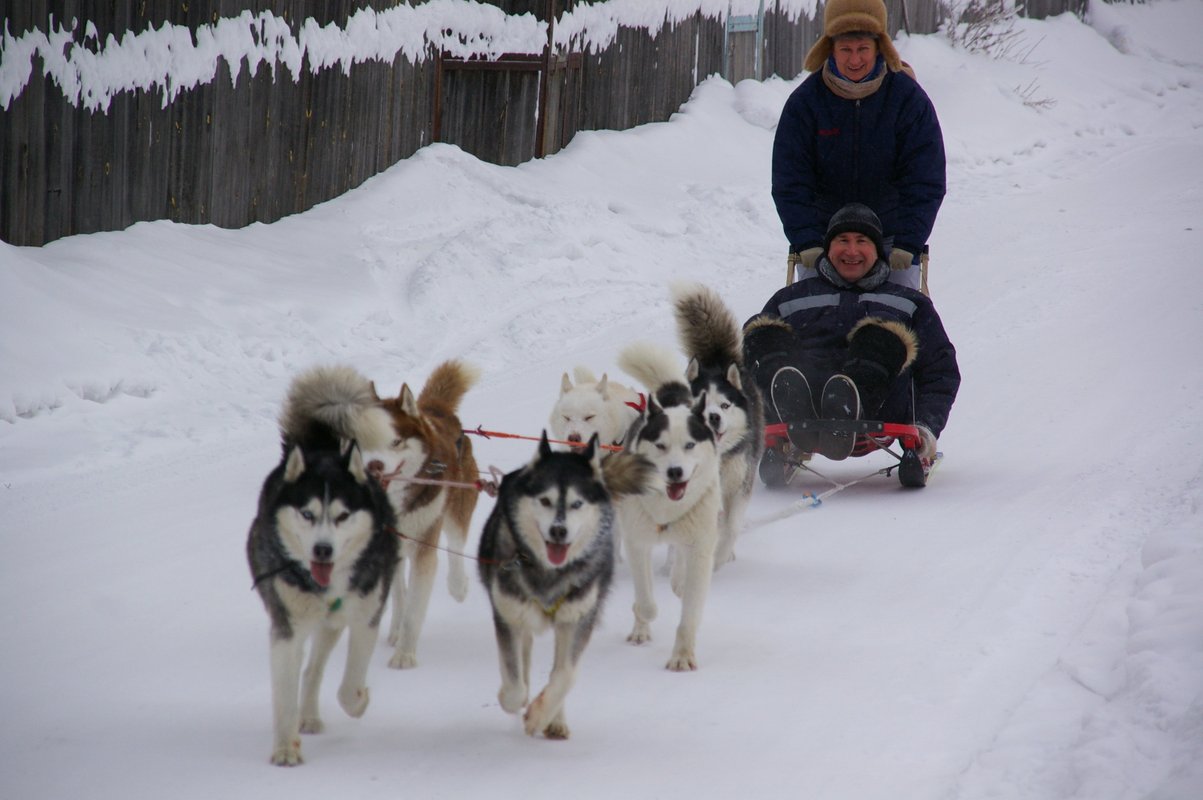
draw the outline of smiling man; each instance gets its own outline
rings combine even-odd
[[[832,213],[849,202],[862,202],[874,209],[881,219],[891,280],[926,291],[925,275],[919,264],[945,193],[946,171],[942,134],[933,105],[895,49],[888,34],[886,9],[882,0],[831,0],[824,10],[824,34],[805,57],[804,68],[811,73],[786,101],[777,127],[772,158],[772,195],[789,244],[791,281],[795,267],[811,271],[822,254],[823,234]]]
[[[813,273],[779,290],[744,328],[744,359],[762,393],[773,402],[766,404],[766,422],[796,422],[807,418],[864,419],[917,425],[923,441],[920,458],[931,459],[961,383],[955,350],[930,299],[921,292],[887,280],[893,270],[885,259],[881,221],[869,207],[854,202],[832,214]],[[839,460],[874,450],[873,444],[861,441],[861,452],[853,438],[806,433],[811,439],[792,442],[797,449]]]

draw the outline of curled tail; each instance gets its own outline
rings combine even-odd
[[[624,348],[618,355],[617,363],[622,370],[635,378],[651,392],[655,393],[663,386],[670,383],[685,384],[684,368],[680,365],[677,356],[664,348],[647,342],[636,342]]]
[[[587,366],[579,365],[574,366],[574,377],[578,385],[584,383],[597,383],[598,380],[595,374]]]
[[[342,441],[357,440],[363,448],[371,448],[390,437],[388,420],[382,409],[372,383],[352,367],[338,365],[315,367],[295,377],[290,386],[279,420],[280,431],[284,443],[320,443],[326,446],[335,438]]]
[[[479,378],[480,372],[477,367],[452,359],[439,364],[429,376],[417,400],[418,409],[424,414],[435,413],[447,415],[456,415],[463,397]]]
[[[702,284],[687,284],[681,283],[672,285],[672,294],[679,338],[683,351],[691,358],[695,358],[704,365],[718,365],[724,367],[734,363],[742,366],[742,336],[740,327],[730,309],[716,291]]]

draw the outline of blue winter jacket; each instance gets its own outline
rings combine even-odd
[[[795,365],[805,374],[816,394],[829,377],[840,370],[846,359],[848,348],[847,335],[859,320],[869,317],[900,321],[916,333],[918,350],[914,363],[894,379],[879,414],[882,421],[925,425],[938,437],[944,428],[960,385],[960,374],[955,350],[930,299],[920,292],[892,282],[883,282],[874,288],[866,289],[855,286],[836,286],[821,275],[793,283],[776,292],[764,307],[762,314],[782,319],[796,332],[804,354],[802,364]]]
[[[792,252],[822,245],[829,216],[851,201],[862,202],[874,210],[882,221],[884,237],[893,237],[893,246],[918,254],[929,238],[946,189],[946,165],[942,135],[934,107],[920,85],[906,73],[889,71],[877,91],[858,102],[838,97],[824,84],[821,70],[810,75],[787,99],[776,130],[772,164],[772,194]]]

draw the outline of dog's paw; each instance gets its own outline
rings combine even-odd
[[[544,694],[541,693],[531,704],[527,709],[524,716],[524,729],[527,735],[534,736],[541,734],[550,739],[561,740],[569,738],[570,732],[561,709],[550,722],[546,721],[546,708]]]
[[[299,729],[300,733],[305,734],[321,734],[324,730],[324,723],[319,716],[303,717],[300,722]]]
[[[570,736],[570,731],[567,725],[562,721],[554,721],[544,728],[543,734],[546,738],[554,740],[567,740]]]
[[[723,566],[736,560],[736,556],[733,550],[720,551],[716,552],[714,564],[714,570],[716,571]]]
[[[347,714],[355,719],[361,717],[365,712],[370,700],[369,689],[365,686],[354,688],[340,688],[338,695],[339,703]]]
[[[393,654],[388,663],[388,666],[393,669],[411,669],[418,667],[418,662],[414,653],[410,652],[402,652],[398,651]]]
[[[696,671],[698,667],[695,654],[691,651],[680,651],[674,653],[666,665],[667,670],[678,672]]]
[[[509,713],[518,713],[526,705],[529,695],[527,687],[523,685],[517,684],[509,685],[503,684],[498,693],[498,699],[500,704],[505,711]]]
[[[303,759],[301,755],[301,743],[299,738],[277,746],[271,756],[270,761],[273,765],[290,767],[299,765],[303,763]]]
[[[652,639],[650,627],[646,622],[637,621],[631,632],[627,638],[627,642],[638,645],[644,644]]]

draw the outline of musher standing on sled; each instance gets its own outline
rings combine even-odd
[[[814,276],[804,278],[777,291],[759,314],[744,325],[744,357],[766,399],[766,421],[797,422],[807,418],[861,419],[917,425],[922,442],[919,457],[929,461],[936,454],[936,441],[945,426],[961,381],[955,351],[931,300],[921,292],[889,281],[891,267],[885,259],[880,220],[868,206],[851,202],[833,214],[823,240],[823,253],[816,261]],[[799,450],[837,460],[873,451],[876,445],[846,433],[791,432],[791,443]]]
[[[893,270],[889,279],[927,293],[925,248],[946,190],[946,161],[942,132],[932,103],[892,44],[888,34],[886,9],[882,0],[829,0],[824,11],[824,33],[805,57],[804,68],[811,73],[789,97],[779,119],[772,153],[772,195],[790,247],[787,283],[793,281],[796,267],[803,277],[813,276],[813,269],[822,252],[823,233],[833,212],[855,200],[871,207],[881,218],[885,245],[883,255]]]

